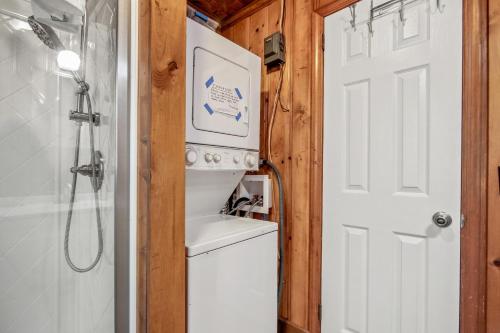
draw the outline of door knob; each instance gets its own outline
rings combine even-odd
[[[445,228],[451,225],[452,223],[452,217],[448,214],[444,212],[437,212],[433,215],[432,219],[435,225],[436,225],[441,228]]]

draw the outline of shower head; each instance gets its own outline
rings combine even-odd
[[[49,26],[36,20],[34,16],[30,16],[28,19],[28,23],[33,31],[42,42],[51,49],[59,51],[65,49],[62,43],[53,29]]]
[[[28,18],[28,23],[38,38],[48,47],[53,50],[59,51],[58,58],[58,64],[61,69],[69,71],[72,75],[74,79],[84,90],[88,90],[88,86],[76,70],[80,65],[80,58],[74,52],[66,50],[60,39],[52,28],[46,24],[39,22],[33,15]],[[67,65],[69,61],[70,66]]]

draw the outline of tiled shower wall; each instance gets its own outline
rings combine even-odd
[[[52,332],[73,333],[101,332],[106,333],[114,331],[114,223],[113,209],[115,157],[115,41],[116,9],[113,1],[103,1],[98,3],[90,18],[87,66],[87,80],[90,84],[94,110],[102,114],[102,124],[96,131],[96,146],[104,155],[106,173],[100,196],[104,236],[104,254],[98,266],[89,273],[75,273],[68,268],[64,259],[63,244],[67,212],[71,186],[70,168],[73,162],[76,124],[68,119],[68,111],[75,108],[75,83],[57,69],[55,62],[56,54],[43,45],[24,22],[0,15],[0,333]],[[80,177],[77,186],[77,196],[70,239],[70,253],[77,265],[86,266],[92,262],[97,250],[95,214],[89,178]],[[80,164],[90,163],[88,127],[85,123],[82,128]],[[80,48],[78,36],[61,33],[62,42],[76,51]]]

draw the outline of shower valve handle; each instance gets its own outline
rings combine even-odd
[[[104,176],[104,162],[102,153],[99,151],[95,151],[95,163],[93,168],[91,164],[87,164],[75,167],[71,167],[70,171],[74,174],[77,173],[91,178],[91,184],[94,171],[95,169],[96,183],[97,186],[96,191],[102,187]]]

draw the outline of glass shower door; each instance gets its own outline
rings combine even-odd
[[[117,62],[117,0],[80,1],[50,0],[3,0],[0,4],[0,333],[55,332],[66,333],[115,332],[115,195],[117,160],[116,80]],[[73,6],[68,15],[53,10],[68,5]]]

